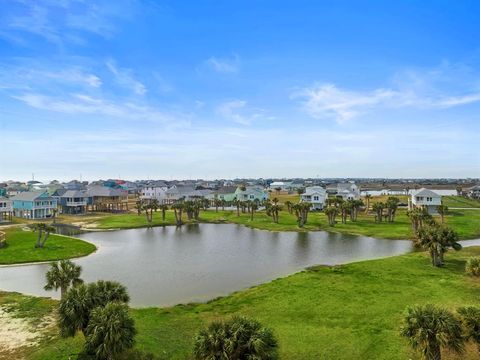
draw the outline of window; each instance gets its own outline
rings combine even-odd
[[[319,201],[319,196],[314,196],[313,199],[315,201]]]

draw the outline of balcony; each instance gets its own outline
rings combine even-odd
[[[87,205],[87,201],[67,201],[66,204],[66,206],[72,207],[81,206],[85,206]]]

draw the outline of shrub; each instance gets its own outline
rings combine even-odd
[[[472,257],[467,260],[465,270],[467,274],[474,276],[480,276],[480,257]]]

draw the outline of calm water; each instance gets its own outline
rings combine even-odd
[[[410,241],[394,240],[382,240],[360,236],[353,236],[323,232],[298,233],[294,232],[270,232],[252,229],[239,225],[229,225],[199,224],[180,227],[164,227],[81,234],[77,236],[98,245],[98,252],[75,261],[83,267],[83,279],[88,282],[102,279],[119,281],[128,287],[133,306],[169,305],[194,301],[204,301],[302,270],[306,267],[318,264],[330,265],[402,254],[412,250]],[[28,294],[58,297],[58,294],[43,291],[45,273],[49,264],[40,264],[10,267],[0,267],[0,290],[16,291]]]

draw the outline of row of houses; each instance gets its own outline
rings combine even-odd
[[[128,192],[122,190],[100,186],[93,186],[86,190],[67,190],[63,189],[55,191],[51,196],[46,190],[24,191],[10,198],[0,197],[0,220],[5,220],[9,219],[13,216],[28,219],[43,219],[53,217],[56,212],[68,214],[84,214],[88,211],[104,211],[113,212],[128,211]]]
[[[269,194],[266,190],[259,186],[224,186],[217,190],[205,189],[196,189],[192,186],[175,185],[169,186],[164,183],[155,182],[143,188],[140,197],[142,199],[155,199],[161,203],[168,204],[181,200],[207,199],[212,201],[216,199],[223,200],[230,202],[235,200],[239,200],[243,201],[247,200],[256,201],[263,201],[268,199]]]

